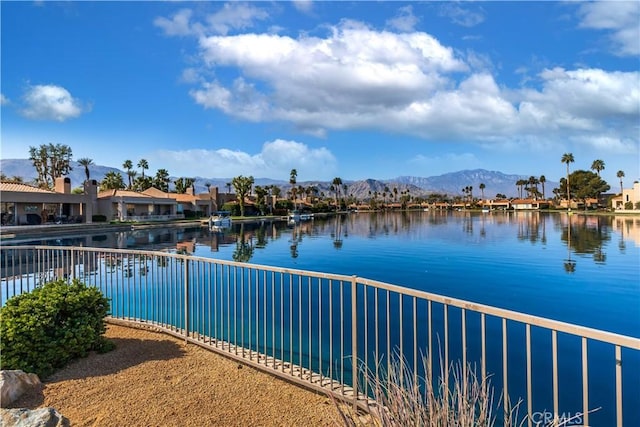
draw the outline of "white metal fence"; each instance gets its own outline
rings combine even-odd
[[[528,416],[528,426],[537,425],[536,414],[551,414],[557,422],[573,417],[586,425],[640,424],[640,409],[635,401],[640,391],[640,339],[602,331],[357,277],[255,265],[161,252],[73,247],[30,246],[3,246],[0,252],[1,302],[56,278],[77,278],[100,289],[111,301],[111,318],[120,321],[149,324],[188,341],[237,359],[292,381],[366,407],[371,396],[371,380],[380,381],[391,354],[396,353],[411,366],[416,383],[434,377],[424,372],[424,366],[444,374],[446,380],[452,361],[460,361],[464,370],[478,365],[482,378],[491,376],[495,385],[513,402],[521,399]],[[363,366],[370,370],[371,376],[363,375]],[[430,361],[426,364],[421,363],[422,355]]]

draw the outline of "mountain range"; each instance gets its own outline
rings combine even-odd
[[[392,198],[395,188],[399,194],[407,190],[413,196],[423,196],[433,193],[447,194],[453,196],[463,194],[462,189],[468,186],[472,186],[474,196],[480,197],[482,193],[479,187],[482,182],[485,186],[484,192],[485,198],[493,198],[497,193],[504,194],[508,197],[516,197],[518,193],[516,181],[529,178],[524,175],[505,174],[498,171],[490,171],[482,169],[474,170],[463,170],[430,177],[402,176],[391,179],[370,179],[354,181],[343,180],[348,187],[347,193],[361,199],[367,199],[376,192],[380,195],[388,188],[388,193]],[[0,171],[7,177],[20,177],[27,183],[33,181],[36,177],[36,171],[29,159],[0,159]],[[220,192],[228,192],[227,183],[231,183],[231,178],[217,178],[195,177],[195,192],[205,192],[207,183],[218,187]],[[122,169],[100,165],[91,165],[90,170],[90,177],[99,181],[110,171],[121,173],[125,182],[127,182],[127,175]],[[85,178],[84,168],[75,161],[72,164],[72,169],[68,175],[74,187],[80,186]],[[316,186],[320,192],[328,196],[333,194],[330,181],[305,181],[296,183],[303,186]],[[292,186],[287,181],[264,178],[255,178],[255,185],[277,185],[285,192]],[[546,181],[545,187],[547,196],[551,195],[551,190],[559,186],[557,182]],[[156,175],[150,169],[147,174]],[[171,176],[172,181],[180,177]]]

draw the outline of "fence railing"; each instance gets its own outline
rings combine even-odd
[[[506,398],[502,405],[506,413],[510,402],[521,401],[529,426],[578,420],[584,425],[640,425],[640,409],[634,401],[640,391],[640,339],[443,296],[358,277],[232,262],[171,253],[77,247],[25,246],[0,247],[0,298],[3,305],[9,297],[25,292],[56,278],[77,278],[100,289],[110,299],[112,320],[144,323],[318,391],[326,392],[365,408],[371,403],[373,382],[383,381],[395,356],[409,366],[417,384],[439,371],[447,382],[452,362],[459,361],[463,370],[479,368],[482,379],[490,377]]]

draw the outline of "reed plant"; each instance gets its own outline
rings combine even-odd
[[[334,402],[340,415],[340,423],[347,427],[377,426],[382,427],[492,427],[497,425],[507,427],[522,427],[528,425],[528,416],[520,416],[519,411],[522,401],[512,404],[508,396],[501,393],[496,401],[490,375],[483,377],[479,376],[475,367],[470,364],[464,366],[460,361],[450,364],[446,372],[444,363],[440,363],[439,376],[434,380],[430,358],[421,356],[423,377],[415,375],[410,365],[404,357],[394,353],[386,365],[378,361],[377,373],[360,364],[360,376],[366,379],[366,389],[361,388],[360,393],[370,397],[366,404],[365,411],[354,411],[351,404]],[[560,427],[581,424],[582,415],[578,413],[570,418],[532,422],[537,427]]]

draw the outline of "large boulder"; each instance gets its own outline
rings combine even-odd
[[[10,405],[23,394],[27,391],[40,386],[41,382],[36,374],[26,373],[20,370],[2,370],[0,373],[0,407],[6,407]]]
[[[33,410],[23,408],[15,409],[0,409],[0,424],[4,427],[70,427],[69,420],[52,407],[46,407]]]

